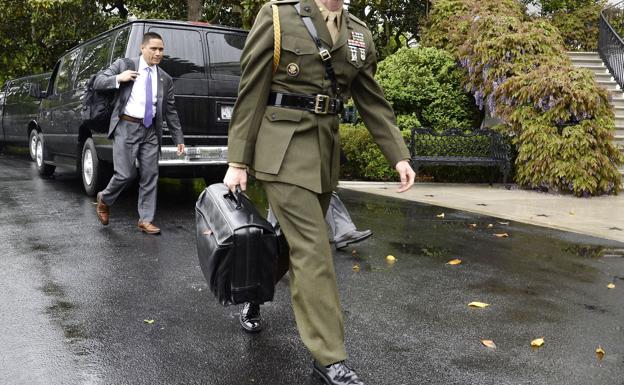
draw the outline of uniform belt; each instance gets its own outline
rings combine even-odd
[[[121,114],[123,115],[120,115],[120,119],[135,123],[143,123],[143,119],[137,118],[125,114]]]
[[[339,114],[342,112],[344,104],[342,100],[337,98],[331,98],[330,96],[321,94],[315,95],[296,94],[275,92],[271,92],[269,98],[268,104],[274,106],[292,108],[305,110],[313,112],[317,114]]]

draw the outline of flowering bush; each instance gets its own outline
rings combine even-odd
[[[520,5],[512,1],[482,0],[477,4],[474,0],[440,0],[434,2],[428,35],[423,41],[444,45],[455,54],[460,64],[468,70],[465,86],[474,96],[478,106],[482,108],[487,104],[491,112],[506,122],[496,128],[512,137],[519,153],[516,159],[516,180],[520,185],[572,192],[577,195],[593,195],[619,192],[621,178],[616,168],[624,159],[612,141],[614,134],[614,119],[607,92],[598,87],[589,72],[572,68],[558,30],[544,20],[530,21],[519,15]],[[445,41],[438,37],[445,34],[450,35]],[[450,17],[449,11],[458,12]],[[466,29],[465,20],[471,25]]]

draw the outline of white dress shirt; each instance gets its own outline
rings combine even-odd
[[[123,112],[126,115],[134,117],[139,119],[143,119],[145,114],[146,90],[147,71],[148,65],[141,54],[139,61],[138,75],[134,82],[130,96]],[[157,100],[158,80],[157,65],[149,66],[151,70],[153,114],[155,118]],[[116,87],[120,87],[118,83]]]

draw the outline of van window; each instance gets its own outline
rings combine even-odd
[[[71,52],[63,57],[57,73],[54,90],[56,94],[60,94],[66,92],[70,90],[72,85],[72,75],[74,74],[73,69],[80,50],[78,49]]]
[[[234,76],[238,78],[241,74],[240,65],[240,58],[246,39],[246,35],[235,34],[217,33],[211,32],[207,34],[209,50],[210,64],[210,72],[213,78]]]
[[[162,36],[164,44],[164,54],[163,59],[159,65],[163,69],[173,78],[201,78],[205,77],[205,70],[203,52],[200,35],[198,31],[189,30],[151,27],[149,32],[155,32]]]
[[[112,61],[114,62],[116,59],[125,57],[129,34],[130,32],[130,26],[119,31],[115,39],[112,55]]]
[[[77,87],[84,87],[91,76],[99,71],[108,67],[108,59],[112,40],[110,36],[105,38],[85,45],[82,49],[82,56],[81,58],[77,76],[75,82]]]

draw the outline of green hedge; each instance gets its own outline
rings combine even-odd
[[[487,104],[491,112],[507,123],[497,127],[500,131],[513,137],[518,153],[515,163],[518,183],[527,187],[569,192],[579,196],[619,192],[621,179],[617,169],[624,159],[613,143],[614,129],[614,116],[605,91],[598,87],[589,72],[573,68],[565,53],[564,41],[556,28],[544,20],[528,21],[521,13],[522,8],[516,1],[483,0],[434,0],[427,35],[422,41],[449,49],[468,72],[466,86],[474,95],[480,108]]]

